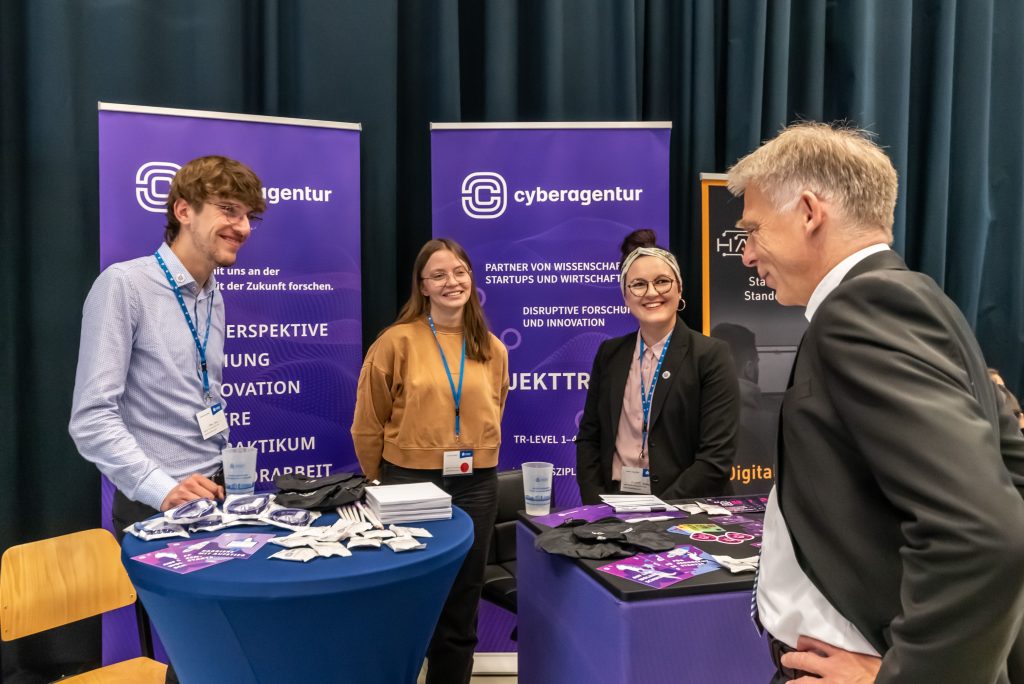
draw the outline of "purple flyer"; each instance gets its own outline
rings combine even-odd
[[[767,496],[751,496],[749,497],[726,497],[706,498],[702,500],[709,504],[720,506],[728,510],[733,514],[765,511],[768,500]]]
[[[757,536],[763,536],[763,521],[750,519],[743,516],[735,515],[731,516],[721,516],[708,518],[713,522],[720,525],[738,525],[747,533]]]
[[[234,533],[224,533],[218,537],[169,543],[167,548],[171,551],[182,554],[186,560],[193,560],[205,558],[248,558],[276,535],[270,534]]]
[[[598,570],[657,589],[669,586],[686,579],[721,568],[710,556],[698,548],[690,545],[682,545],[668,552],[653,554],[639,554],[630,558],[618,560],[597,568]]]
[[[166,548],[149,552],[133,557],[132,560],[181,574],[187,574],[214,565],[232,560],[230,557],[203,557],[195,558],[186,557],[184,553],[170,548]]]

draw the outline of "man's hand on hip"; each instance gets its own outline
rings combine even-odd
[[[844,650],[813,638],[801,635],[798,640],[796,651],[784,654],[781,659],[784,666],[810,673],[820,675],[820,679],[807,677],[790,680],[790,684],[873,684],[881,665],[881,658]]]
[[[169,492],[161,504],[160,511],[166,511],[188,501],[203,498],[224,499],[224,490],[222,486],[218,485],[208,478],[198,473],[194,473],[183,480]]]

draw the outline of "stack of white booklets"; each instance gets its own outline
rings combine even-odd
[[[448,519],[452,518],[451,496],[431,482],[375,486],[365,488],[366,501],[372,511],[384,524],[399,524]]]
[[[602,503],[612,506],[616,513],[651,512],[664,512],[677,510],[675,506],[669,504],[654,495],[618,495],[600,494]]]

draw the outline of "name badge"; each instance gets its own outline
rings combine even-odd
[[[651,494],[650,481],[650,474],[648,468],[633,467],[623,467],[621,471],[621,478],[620,487],[622,492],[645,494]]]
[[[444,452],[443,471],[443,476],[447,477],[471,475],[473,472],[473,450],[455,450]]]
[[[196,418],[198,422],[203,439],[207,440],[216,435],[228,429],[228,423],[222,405],[218,402],[196,414]]]

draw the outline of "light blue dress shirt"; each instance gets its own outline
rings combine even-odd
[[[195,414],[205,408],[198,351],[176,297],[153,254],[112,265],[99,275],[84,304],[80,348],[69,431],[81,455],[92,462],[129,498],[157,509],[171,489],[192,473],[213,474],[219,463],[221,450],[227,443],[228,430],[203,441]],[[225,322],[223,298],[212,275],[202,290],[167,244],[162,243],[158,250],[178,285],[201,340],[210,325],[206,354],[212,401],[227,407],[221,395]]]

